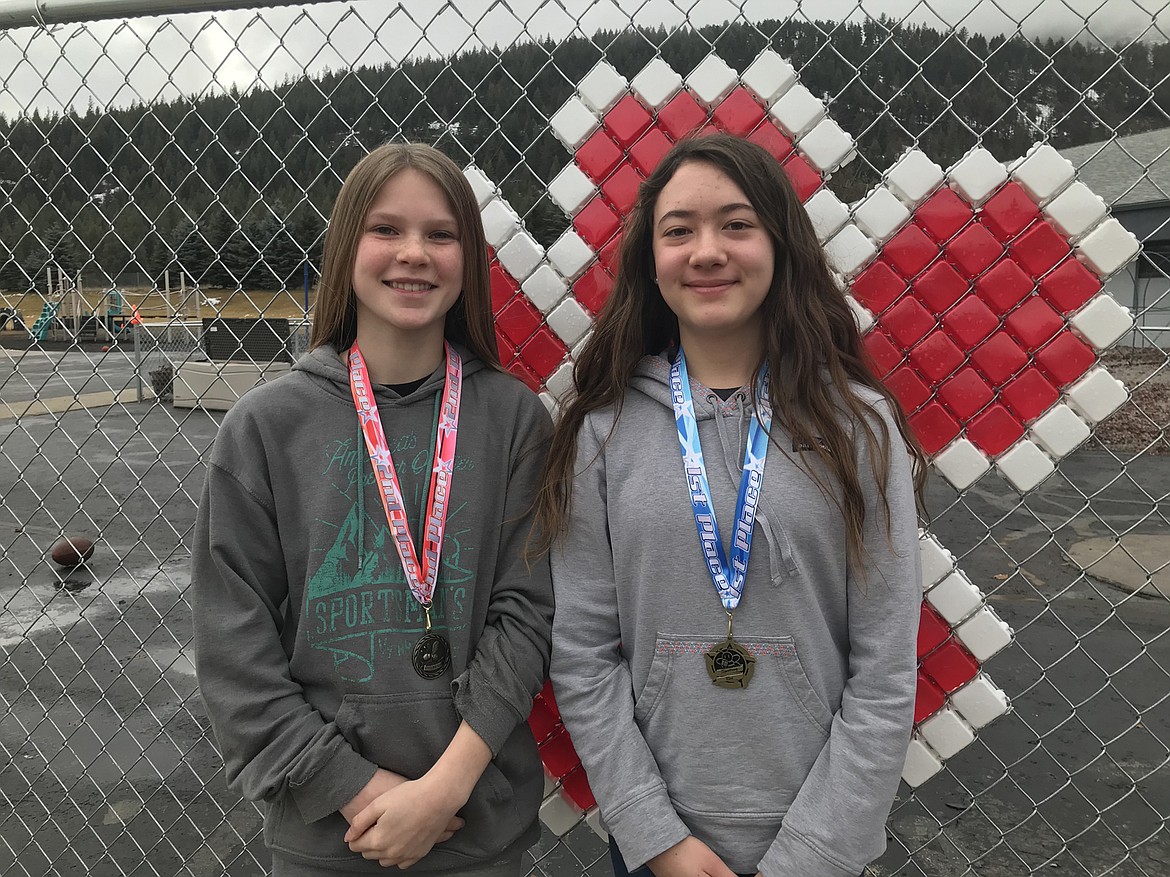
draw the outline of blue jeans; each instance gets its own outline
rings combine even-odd
[[[609,848],[614,877],[654,877],[650,868],[646,866],[639,868],[632,872],[627,869],[624,860],[616,843],[611,835],[609,842]]]

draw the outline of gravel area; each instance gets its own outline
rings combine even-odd
[[[1170,454],[1170,354],[1158,348],[1144,347],[1117,347],[1101,355],[1101,364],[1130,391],[1130,398],[1124,405],[1098,426],[1094,438],[1096,444],[1113,450],[1159,454]]]

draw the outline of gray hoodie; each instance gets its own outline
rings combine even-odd
[[[211,458],[193,540],[192,583],[198,678],[230,784],[251,800],[266,802],[265,840],[277,856],[317,867],[383,874],[385,869],[352,853],[342,841],[347,825],[338,812],[371,778],[377,765],[415,779],[432,767],[465,719],[489,746],[494,757],[461,813],[467,824],[412,868],[421,871],[471,867],[529,845],[538,837],[537,813],[543,790],[543,772],[526,718],[547,671],[552,596],[547,563],[525,563],[531,506],[550,426],[543,404],[515,378],[486,368],[465,351],[463,392],[451,498],[432,617],[435,626],[451,643],[452,669],[436,680],[420,679],[410,664],[411,649],[423,631],[423,614],[405,582],[360,432],[345,368],[333,348],[321,347],[299,360],[291,374],[247,393],[224,418]],[[376,396],[415,537],[431,474],[427,466],[444,372],[440,369],[406,398],[382,387]]]
[[[744,594],[735,615],[735,638],[756,656],[755,676],[743,691],[715,687],[706,672],[703,651],[727,636],[727,620],[702,556],[680,454],[665,358],[646,356],[637,367],[616,426],[612,408],[591,413],[580,431],[570,525],[552,560],[557,602],[551,674],[558,703],[608,827],[632,869],[692,834],[709,845],[734,872],[779,877],[854,877],[885,849],[884,825],[899,781],[911,729],[916,675],[916,636],[921,598],[916,518],[908,460],[884,402],[877,404],[893,439],[889,492],[892,530],[888,539],[865,446],[856,450],[867,506],[864,572],[848,564],[842,517],[798,463],[791,437],[774,422]],[[734,527],[734,509],[752,408],[744,389],[725,402],[692,380],[693,402],[724,547]]]

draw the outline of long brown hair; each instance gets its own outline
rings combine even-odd
[[[459,167],[443,153],[427,144],[395,143],[377,147],[356,164],[345,180],[333,206],[323,248],[322,270],[314,311],[310,348],[330,343],[338,351],[346,351],[355,341],[357,329],[355,295],[352,285],[355,255],[371,204],[387,180],[409,167],[430,177],[445,194],[457,223],[463,258],[463,280],[461,294],[446,315],[444,337],[471,349],[487,366],[501,369],[493,325],[486,239],[476,197]]]
[[[546,549],[563,530],[569,513],[578,433],[589,412],[612,405],[619,416],[624,392],[641,356],[659,353],[678,343],[678,322],[655,285],[652,233],[654,210],[661,191],[685,162],[705,162],[727,175],[748,197],[773,241],[775,256],[773,280],[761,309],[766,347],[755,375],[768,363],[773,417],[793,438],[801,458],[811,454],[823,465],[804,468],[844,517],[849,561],[860,565],[864,556],[865,501],[855,455],[856,441],[865,441],[885,512],[887,534],[890,526],[887,492],[891,443],[886,423],[854,386],[866,387],[886,400],[913,461],[916,502],[922,509],[927,462],[896,400],[871,373],[856,321],[827,264],[810,219],[778,162],[764,148],[741,138],[718,134],[679,140],[640,187],[637,200],[624,225],[615,286],[574,366],[575,393],[564,406],[553,436],[537,506],[538,524]],[[855,438],[844,419],[858,424]]]

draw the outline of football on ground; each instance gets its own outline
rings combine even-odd
[[[74,567],[83,563],[93,555],[95,547],[92,540],[79,536],[64,537],[53,544],[50,552],[50,557],[54,562],[63,567]]]

